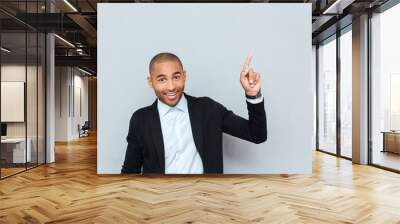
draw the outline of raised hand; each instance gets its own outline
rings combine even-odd
[[[251,55],[246,58],[244,65],[244,66],[240,74],[240,81],[243,88],[246,94],[247,95],[252,96],[256,96],[260,90],[260,85],[261,77],[259,73],[255,72],[251,66],[252,57]]]

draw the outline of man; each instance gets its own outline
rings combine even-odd
[[[250,67],[252,56],[248,57],[240,74],[240,82],[245,92],[249,117],[249,121],[228,110],[222,105],[207,97],[193,97],[184,93],[186,74],[181,61],[176,55],[169,53],[160,53],[153,57],[149,66],[149,75],[147,79],[149,87],[154,89],[157,99],[152,105],[137,110],[131,117],[127,139],[128,144],[124,163],[121,172],[126,173],[191,174],[214,173],[223,173],[222,133],[226,133],[257,144],[266,141],[267,135],[265,110],[263,98],[260,91],[260,75]]]

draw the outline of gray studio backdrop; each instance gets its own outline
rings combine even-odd
[[[186,93],[195,96],[208,96],[221,103],[239,115],[247,118],[247,112],[244,93],[239,81],[239,75],[246,57],[249,53],[253,54],[253,68],[262,74],[262,92],[265,98],[265,106],[267,115],[268,137],[267,142],[257,145],[224,134],[224,173],[234,174],[295,173],[311,173],[311,168],[313,125],[313,82],[311,66],[311,4],[266,4],[262,3],[238,4],[150,4],[107,4],[98,4],[98,138],[97,170],[99,174],[109,174],[120,173],[127,145],[126,138],[131,115],[138,108],[149,105],[156,99],[153,90],[148,88],[146,81],[149,60],[157,53],[165,51],[176,53],[182,60],[184,68],[187,72]]]

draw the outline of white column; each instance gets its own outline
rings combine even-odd
[[[51,163],[55,161],[55,147],[54,143],[55,125],[55,50],[54,35],[50,33],[46,37],[47,53],[46,51],[47,68],[46,85],[47,83],[46,101],[47,105],[46,112],[47,117],[46,118],[46,145],[47,143],[46,152],[46,163]]]
[[[352,29],[352,60],[353,64],[352,79],[352,92],[353,96],[352,105],[352,162],[359,164],[368,164],[368,38],[368,15],[363,15],[353,20]]]
[[[53,33],[46,34],[46,97],[46,163],[50,163],[55,162],[55,146],[54,142],[55,128],[55,42]],[[50,1],[46,1],[47,12],[54,12],[54,6]]]

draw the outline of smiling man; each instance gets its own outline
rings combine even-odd
[[[222,105],[208,97],[194,97],[184,93],[185,83],[187,76],[180,59],[172,53],[160,53],[153,57],[149,65],[149,75],[147,79],[149,87],[154,89],[157,98],[152,105],[137,110],[131,117],[127,139],[128,144],[124,162],[121,173],[131,173],[182,174],[223,173],[223,161],[222,138],[224,133],[258,144],[267,140],[266,118],[263,99],[260,89],[261,76],[250,67],[252,56],[247,57],[240,75],[240,81],[245,93],[248,112],[249,116],[248,120],[236,115]]]

